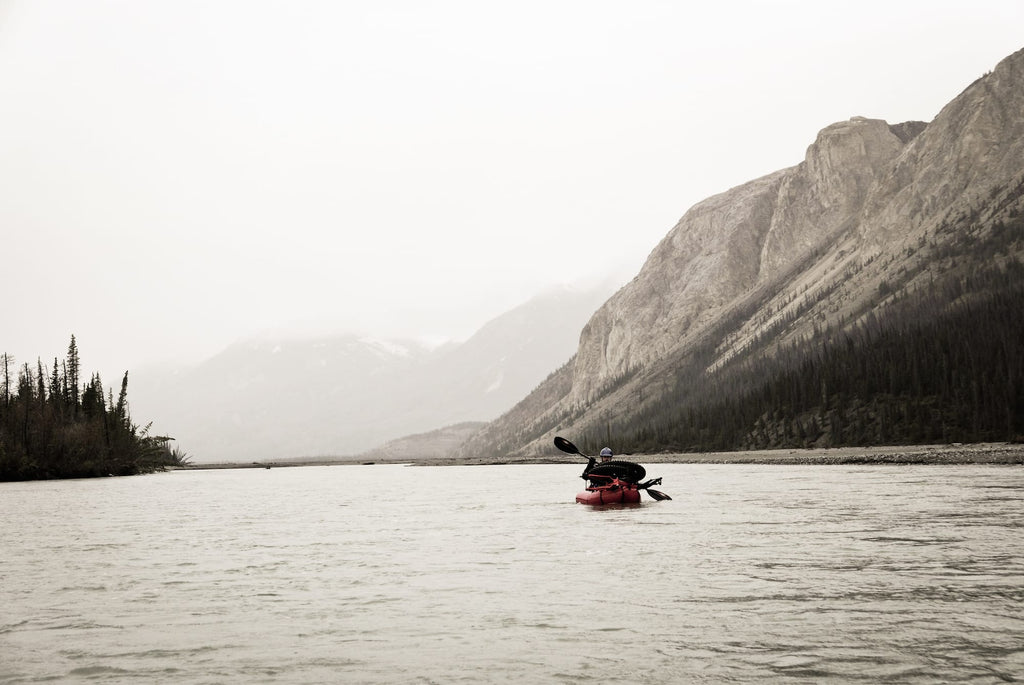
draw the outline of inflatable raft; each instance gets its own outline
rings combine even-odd
[[[633,504],[641,502],[640,491],[635,483],[626,483],[615,481],[606,485],[592,486],[577,494],[575,499],[577,503],[593,505],[620,504]]]

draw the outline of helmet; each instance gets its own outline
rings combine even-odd
[[[609,457],[609,458],[613,456],[612,450],[608,447],[603,447],[600,452],[600,455],[603,459],[605,457]]]

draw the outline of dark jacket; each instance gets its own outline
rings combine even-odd
[[[588,463],[580,477],[587,480],[589,472],[593,469],[597,462],[596,458],[592,457],[588,457]]]

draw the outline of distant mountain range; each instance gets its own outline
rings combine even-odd
[[[607,301],[583,328],[576,356],[510,411],[472,436],[452,456],[516,459],[554,452],[551,437],[559,433],[592,450],[607,442],[619,451],[706,450],[798,446],[1024,439],[1024,49],[1007,58],[950,102],[931,122],[888,123],[859,116],[824,128],[806,151],[805,161],[701,201],[688,211],[651,254],[636,278]]]
[[[358,455],[394,439],[451,425],[494,420],[573,356],[584,323],[615,289],[611,284],[583,288],[555,288],[490,321],[466,341],[433,348],[412,340],[389,340],[349,335],[294,339],[260,339],[237,343],[200,365],[170,369],[140,369],[131,376],[131,409],[134,417],[154,417],[153,433],[170,435],[196,462],[261,460],[283,458]],[[430,444],[454,446],[448,438]],[[455,432],[465,439],[464,427]],[[423,445],[432,455],[437,450]]]

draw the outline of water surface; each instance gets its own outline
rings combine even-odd
[[[651,683],[865,682],[1007,682],[1024,675],[1024,468],[967,466],[754,466],[657,464],[647,468],[674,500],[600,510],[573,503],[582,465],[440,467],[348,466],[180,472],[114,479],[0,484],[0,682],[353,683],[610,682],[628,679]]]

